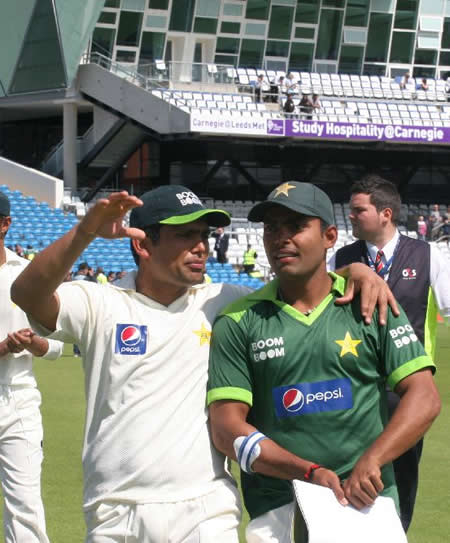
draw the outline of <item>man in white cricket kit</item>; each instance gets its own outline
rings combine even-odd
[[[229,225],[230,219],[226,212],[204,208],[198,197],[184,186],[161,186],[143,195],[141,200],[122,191],[98,201],[72,230],[37,255],[12,288],[13,298],[45,332],[57,338],[79,345],[84,361],[87,406],[83,455],[84,481],[84,505],[88,543],[132,542],[147,543],[237,543],[240,514],[238,492],[225,468],[224,456],[212,447],[205,406],[209,347],[212,324],[217,313],[224,305],[248,292],[245,287],[202,283],[209,246],[209,228]],[[138,268],[120,283],[102,285],[81,281],[61,284],[77,258],[96,237],[115,238],[129,236]],[[351,269],[362,272],[355,282],[369,276],[369,283],[365,282],[366,306],[371,314],[378,293],[369,269],[358,264]],[[130,228],[122,225],[123,216],[131,209]],[[389,299],[384,290],[378,297]]]
[[[41,396],[36,383],[32,368],[33,355],[55,360],[61,355],[63,346],[61,342],[39,337],[30,330],[27,315],[10,300],[10,288],[13,280],[30,263],[5,247],[4,240],[11,223],[10,204],[6,195],[0,191],[0,301],[1,305],[0,336],[0,478],[4,501],[4,533],[6,542],[48,543],[46,532],[44,510],[41,498],[41,466],[43,458],[42,448],[43,432],[40,410]]]

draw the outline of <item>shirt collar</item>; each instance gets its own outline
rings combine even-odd
[[[381,248],[384,254],[385,261],[389,261],[393,257],[400,235],[398,229],[396,229],[394,235],[391,239],[385,246]],[[367,250],[372,260],[375,261],[377,252],[378,252],[379,248],[375,245],[367,241],[366,243]]]
[[[279,282],[278,277],[260,289],[248,295],[247,299],[250,300],[261,301],[265,300],[270,301],[274,301],[279,300],[278,296]],[[331,292],[335,293],[340,296],[344,295],[346,284],[346,279],[338,275],[333,272],[327,272],[332,277],[333,281]]]
[[[11,264],[22,264],[26,259],[17,255],[15,252],[5,247],[6,259],[6,263]]]

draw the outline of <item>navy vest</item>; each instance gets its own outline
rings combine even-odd
[[[424,344],[424,328],[427,312],[428,298],[430,283],[430,245],[426,242],[401,235],[400,240],[395,252],[387,283],[409,319],[419,340]],[[336,269],[354,262],[362,262],[368,265],[366,241],[359,240],[351,244],[343,247],[336,252]]]

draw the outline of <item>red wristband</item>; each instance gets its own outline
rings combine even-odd
[[[322,466],[318,464],[312,464],[308,469],[304,475],[304,480],[308,481],[312,480],[312,479],[314,475],[314,471],[320,468],[322,468]]]

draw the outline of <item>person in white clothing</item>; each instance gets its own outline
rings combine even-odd
[[[204,208],[197,196],[186,187],[170,184],[147,192],[140,199],[123,192],[98,200],[76,227],[36,256],[11,289],[13,298],[42,332],[79,345],[84,361],[87,406],[83,455],[84,483],[84,506],[88,543],[134,542],[211,543],[237,543],[240,509],[237,489],[225,467],[225,458],[211,444],[206,408],[207,369],[212,323],[221,308],[249,290],[243,286],[203,283],[210,228],[227,226],[231,220],[226,212]],[[81,280],[61,284],[77,258],[96,237],[125,237],[131,237],[131,247],[139,269],[118,283],[101,286]],[[377,288],[370,288],[369,312],[374,308]],[[122,226],[123,217],[131,208],[130,227]]]
[[[63,344],[58,341],[39,337],[31,329],[26,314],[10,300],[10,288],[13,281],[30,262],[5,247],[4,240],[11,223],[10,204],[6,195],[0,191],[0,293],[1,307],[0,332],[0,479],[4,500],[4,512],[3,517],[5,542],[48,543],[43,505],[41,498],[41,466],[43,458],[42,446],[43,432],[40,410],[41,398],[32,369],[33,356],[41,356],[48,359],[56,359],[61,355]]]

